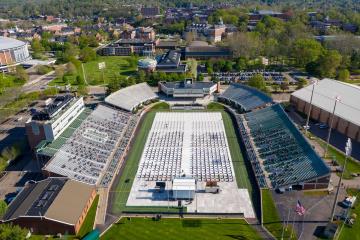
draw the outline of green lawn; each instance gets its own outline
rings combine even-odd
[[[169,239],[174,240],[178,239],[184,240],[188,239],[205,240],[209,239],[214,240],[238,239],[244,240],[248,239],[254,240],[261,239],[257,232],[243,220],[239,219],[224,219],[220,220],[212,219],[162,219],[159,221],[155,221],[151,219],[137,218],[133,218],[130,220],[123,218],[101,237],[102,240],[118,239],[127,240],[127,239],[132,240],[134,239],[139,240],[143,239],[150,240],[160,240]]]
[[[169,110],[170,108],[169,104],[165,102],[160,102],[158,103],[152,107],[152,110]]]
[[[131,61],[136,61],[136,58],[132,57],[112,56],[101,57],[99,56],[97,60],[84,63],[85,74],[88,84],[93,85],[97,85],[106,84],[112,79],[118,79],[122,77],[127,77],[133,75],[136,71],[137,67],[136,64],[132,64]],[[98,70],[98,63],[105,62],[106,67],[104,70],[104,80],[102,74],[102,70]]]
[[[344,179],[350,179],[354,178],[350,175],[353,173],[359,173],[360,175],[360,163],[352,158],[349,158],[347,162],[346,168],[344,174]],[[345,159],[345,154],[330,145],[329,144],[328,152],[328,156],[331,160],[334,156],[339,165],[342,166],[344,165]],[[316,138],[319,144],[325,148],[326,144],[325,141],[322,140],[318,138]]]
[[[78,236],[81,238],[85,236],[88,233],[93,230],[93,227],[96,215],[97,208],[99,199],[99,195],[97,195],[93,201],[93,202],[81,227],[78,233]]]
[[[360,218],[359,220],[360,214],[360,202],[358,198],[360,197],[359,190],[355,189],[349,189],[348,192],[350,194],[353,196],[357,196],[357,202],[356,202],[354,207],[351,211],[350,216],[353,214],[355,214],[357,215],[357,219],[355,221],[354,225],[350,226],[346,225],[344,225],[341,231],[338,239],[341,240],[349,240],[347,239],[356,240],[360,240]]]
[[[119,80],[135,74],[137,69],[137,58],[133,57],[123,56],[98,56],[96,60],[85,63],[83,65],[85,72],[85,77],[89,85],[101,85],[109,83],[112,80]],[[82,68],[77,69],[77,74],[73,75],[66,76],[68,82],[64,82],[62,78],[57,78],[50,82],[49,86],[63,86],[69,83],[72,85],[77,85],[76,81],[76,77],[78,74],[82,76],[83,72]],[[99,70],[98,64],[101,62],[105,62],[105,70]]]
[[[234,128],[232,120],[229,114],[224,111],[222,111],[222,115],[226,134],[232,160],[234,168],[237,184],[239,188],[246,188],[249,190],[250,196],[252,192],[252,186],[250,181],[250,177],[246,168],[244,158],[241,151],[239,142]]]
[[[207,105],[207,110],[223,110],[226,108],[221,104],[216,102],[212,102]]]
[[[277,239],[281,239],[283,228],[282,222],[280,216],[278,212],[275,204],[272,197],[271,191],[267,189],[262,189],[262,200],[263,220],[263,224],[272,235]],[[284,230],[284,239],[289,239],[291,234],[291,225]],[[296,235],[294,232],[292,235],[292,239],[296,239]]]

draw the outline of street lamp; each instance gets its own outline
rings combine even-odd
[[[311,113],[312,105],[313,96],[315,88],[315,84],[316,85],[319,83],[317,82],[319,81],[316,80],[312,81],[312,90],[311,94],[310,103],[309,103],[310,105],[308,110],[307,119],[305,127],[305,135],[307,135],[307,132],[309,128],[309,122]]]
[[[326,146],[324,154],[324,158],[326,158],[328,150],[329,144],[330,139],[332,130],[333,122],[335,114],[335,110],[336,110],[337,103],[341,101],[340,96],[336,96],[335,99],[334,107],[333,110],[330,122],[328,133],[326,144]]]
[[[348,138],[345,149],[345,160],[339,180],[337,189],[333,205],[330,220],[331,223],[334,217],[336,206],[336,204],[338,200],[338,196],[341,183],[346,167],[347,162],[348,158],[351,154],[352,148],[352,143],[350,138]]]

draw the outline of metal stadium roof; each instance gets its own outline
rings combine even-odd
[[[0,50],[4,50],[18,47],[25,45],[26,43],[15,39],[4,37],[0,37]]]
[[[341,100],[337,105],[335,115],[352,123],[360,127],[360,108],[359,104],[360,100],[360,87],[350,84],[330,79],[324,79],[319,81],[315,88],[312,103],[313,105],[331,113],[333,111],[334,103],[336,96],[339,96]],[[291,95],[306,102],[310,102],[311,95],[312,89],[312,84],[293,93]]]
[[[152,90],[147,83],[138,83],[140,84],[133,85],[119,90],[113,93],[107,97],[105,98],[105,102],[109,104],[128,111],[132,111],[135,107],[142,103],[153,99],[158,98],[158,97]]]

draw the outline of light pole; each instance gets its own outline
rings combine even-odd
[[[340,176],[336,193],[332,209],[331,216],[329,221],[332,222],[335,213],[336,205],[338,198],[339,191],[342,179],[346,168],[346,164],[349,156],[351,155],[352,147],[351,139],[349,138],[348,138],[345,149],[345,160],[343,168]]]
[[[311,113],[312,105],[313,96],[315,88],[315,84],[316,85],[319,83],[317,82],[319,81],[316,80],[312,81],[312,90],[311,94],[310,103],[309,103],[310,105],[308,111],[306,123],[305,128],[305,135],[307,135],[307,132],[309,128],[309,122]]]
[[[330,139],[331,135],[332,127],[335,114],[336,107],[338,102],[340,102],[340,97],[338,96],[336,96],[333,110],[330,122],[328,133],[326,144],[326,146],[324,154],[324,158],[328,157],[327,156],[327,155],[329,144]]]

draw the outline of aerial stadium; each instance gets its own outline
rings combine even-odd
[[[262,190],[293,189],[306,190],[327,189],[330,181],[330,170],[288,116],[281,105],[273,102],[272,98],[254,88],[238,83],[232,83],[220,91],[212,91],[195,97],[209,102],[201,108],[172,108],[172,102],[166,100],[183,101],[174,95],[164,95],[159,88],[152,88],[144,82],[120,90],[106,97],[105,101],[92,108],[81,105],[76,115],[70,119],[60,117],[58,114],[66,114],[78,100],[69,101],[61,105],[61,111],[56,111],[46,122],[57,122],[66,119],[66,127],[51,140],[46,139],[38,142],[35,151],[38,160],[44,162],[43,171],[50,177],[66,177],[95,187],[101,194],[102,201],[99,219],[103,219],[104,224],[111,218],[125,214],[157,214],[161,213],[174,214],[197,214],[207,216],[228,216],[247,219],[261,219],[261,198]],[[38,121],[36,113],[28,124],[30,130],[39,132],[39,127],[33,127]],[[192,84],[191,91],[198,87],[200,91],[204,91],[204,86],[200,84]],[[216,87],[220,89],[218,84],[210,83]],[[40,112],[46,112],[47,107]],[[167,86],[172,85],[161,82]]]
[[[4,37],[0,37],[0,71],[8,71],[9,69],[10,68],[22,63],[23,62],[28,60],[31,58],[28,49],[28,47],[27,43],[15,39]]]

